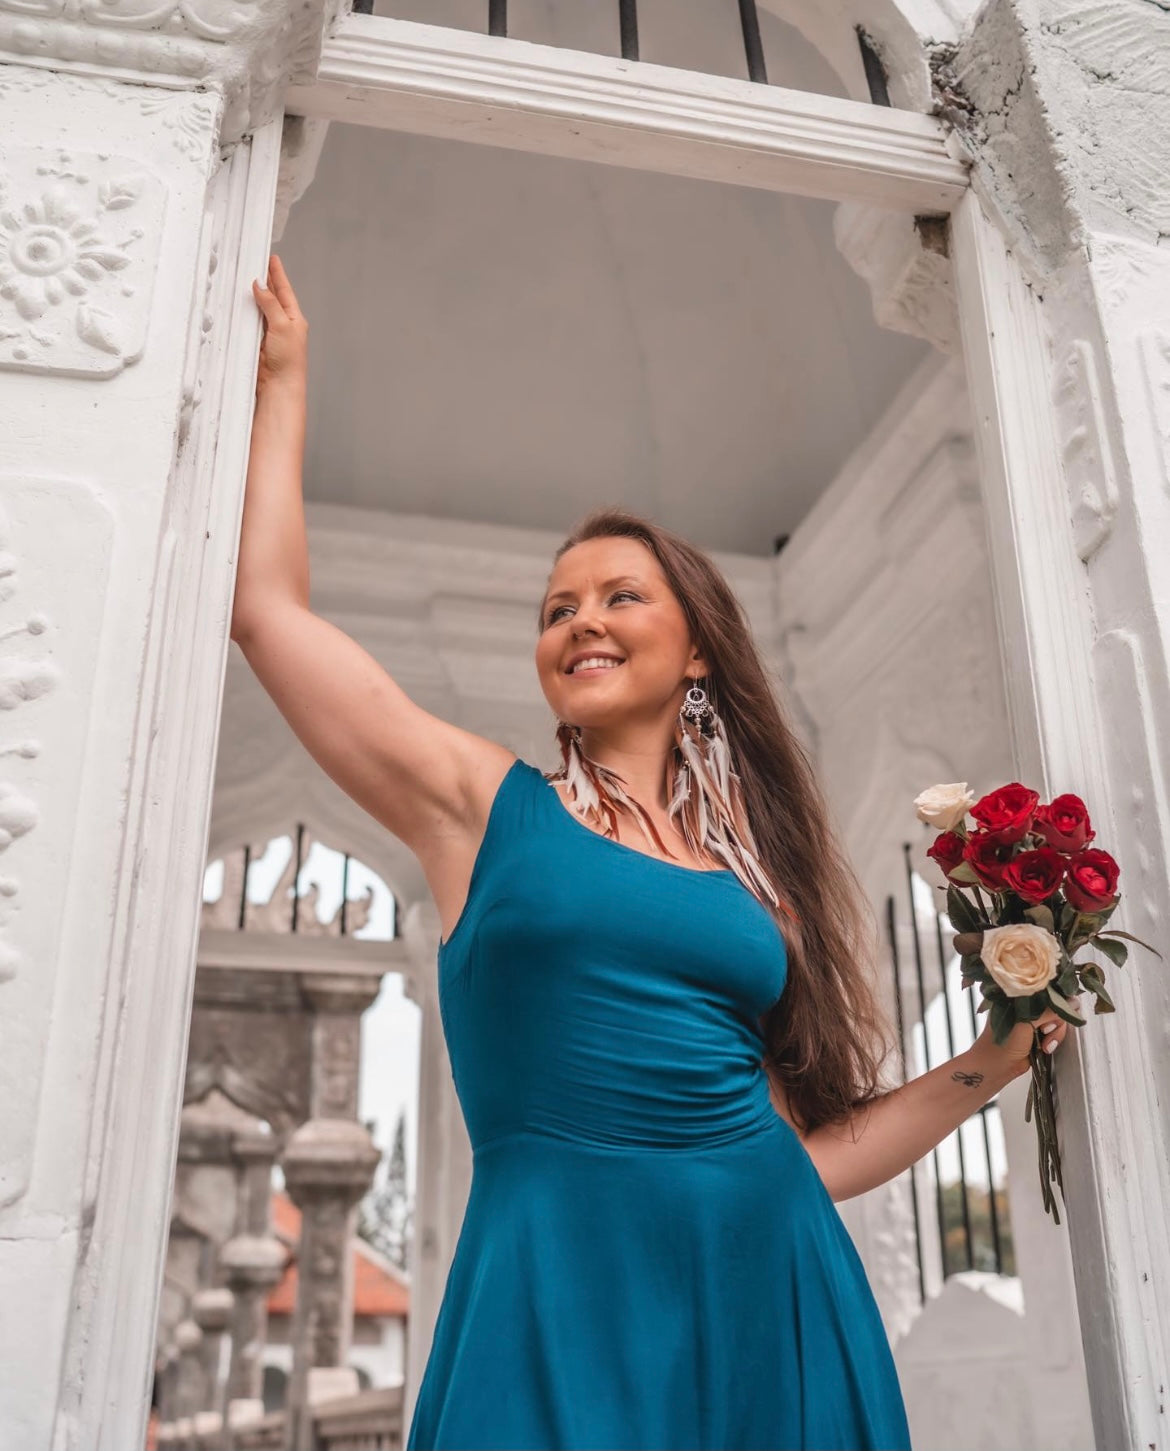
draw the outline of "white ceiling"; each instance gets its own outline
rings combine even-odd
[[[439,516],[565,530],[593,504],[616,501],[654,517],[707,547],[768,555],[777,534],[790,533],[926,352],[925,345],[875,327],[868,291],[833,247],[831,204],[446,141],[333,125],[312,188],[293,210],[280,250],[310,322],[311,384],[306,493],[309,498]],[[840,88],[821,60],[788,26],[762,15],[771,79],[826,91]],[[739,12],[733,0],[684,0],[695,16],[690,42],[704,41],[700,18]],[[715,26],[701,54],[738,58],[738,31]],[[544,14],[549,0],[511,0],[512,19]],[[415,20],[436,7],[395,0],[394,12]],[[472,17],[486,11],[486,0],[446,0]],[[663,5],[642,0],[643,54],[653,29],[644,22]]]

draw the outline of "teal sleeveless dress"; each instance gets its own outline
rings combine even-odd
[[[783,939],[772,917],[731,871],[686,868],[601,836],[575,817],[538,768],[517,758],[497,790],[460,919],[439,952],[439,1006],[455,1083],[474,1153],[470,1194],[408,1437],[408,1451],[684,1451],[907,1449],[909,1430],[888,1339],[857,1251],[804,1146],[770,1103],[757,1018],[782,995],[787,965]]]

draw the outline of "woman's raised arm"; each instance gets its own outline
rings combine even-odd
[[[253,284],[264,322],[231,633],[259,679],[305,747],[337,784],[416,853],[428,873],[445,919],[444,896],[457,911],[459,890],[442,891],[447,876],[460,877],[468,850],[478,843],[493,794],[514,756],[507,749],[435,717],[412,702],[376,660],[346,634],[310,611],[308,554],[302,494],[307,368],[307,325],[278,257],[270,262],[267,288]]]

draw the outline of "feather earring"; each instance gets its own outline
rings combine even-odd
[[[562,721],[558,723],[556,737],[562,756],[562,767],[546,776],[550,781],[563,780],[567,783],[571,808],[589,825],[612,839],[617,839],[618,811],[624,809],[634,818],[647,840],[663,855],[674,858],[644,808],[626,792],[624,780],[618,773],[586,756],[582,750],[580,728]]]
[[[697,856],[711,855],[725,862],[752,894],[796,920],[796,914],[779,896],[759,861],[757,847],[747,817],[740,780],[732,765],[730,746],[722,720],[704,690],[696,682],[687,692],[676,723],[676,750],[672,758],[669,816],[677,822],[690,850]]]

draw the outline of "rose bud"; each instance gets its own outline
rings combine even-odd
[[[1033,833],[1041,837],[1046,845],[1058,851],[1068,853],[1080,851],[1095,836],[1086,807],[1080,798],[1072,794],[1064,794],[1057,797],[1049,804],[1037,807],[1032,826]]]
[[[953,944],[956,952],[963,956],[976,955],[980,953],[984,938],[983,930],[958,933],[953,935]]]
[[[926,855],[935,862],[945,876],[949,877],[950,873],[963,861],[965,839],[953,831],[947,831],[940,834],[926,851]]]
[[[1039,799],[1038,793],[1017,782],[1013,782],[985,795],[970,808],[971,815],[990,838],[1001,844],[1009,844],[1020,840],[1029,831]]]
[[[1119,867],[1115,860],[1104,850],[1089,848],[1067,861],[1067,870],[1064,885],[1065,896],[1078,911],[1088,913],[1100,911],[1112,905],[1117,895]]]
[[[970,866],[982,884],[992,890],[1003,890],[1003,872],[1011,857],[1011,847],[1003,845],[986,832],[978,830],[968,838],[964,846],[963,858]]]
[[[1030,904],[1041,903],[1054,894],[1060,886],[1065,874],[1067,859],[1058,851],[1049,846],[1020,852],[1003,868],[1002,883]]]
[[[940,784],[926,789],[915,798],[913,803],[919,819],[945,833],[953,831],[963,820],[967,811],[975,799],[973,793],[968,791],[966,782]]]

